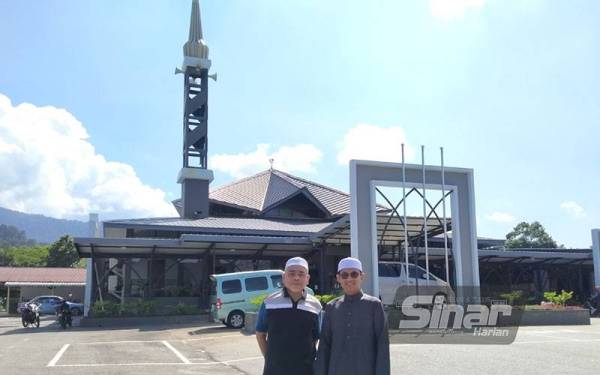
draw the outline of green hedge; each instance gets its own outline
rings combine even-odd
[[[200,309],[196,306],[179,302],[177,305],[171,306],[165,311],[158,311],[157,301],[136,300],[122,304],[117,302],[109,301],[97,302],[91,306],[91,316],[96,318],[107,317],[138,317],[145,316],[168,315],[191,315],[200,314]]]

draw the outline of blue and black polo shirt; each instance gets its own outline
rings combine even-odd
[[[290,297],[287,291],[285,287],[281,290],[268,296],[264,301],[259,310],[256,327],[256,331],[267,333],[267,351],[263,375],[313,375],[313,365],[316,354],[315,343],[319,336],[319,315],[322,308],[320,302],[313,296],[304,292],[300,300],[294,302]]]

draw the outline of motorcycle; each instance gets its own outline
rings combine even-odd
[[[40,319],[39,306],[33,303],[29,303],[21,311],[22,324],[24,328],[30,326],[28,325],[39,327],[40,323]]]
[[[593,296],[589,298],[588,298],[584,305],[585,308],[589,309],[590,313],[590,316],[595,317],[596,317],[600,316],[600,300],[597,296]]]
[[[68,327],[66,326],[72,327],[72,319],[71,312],[67,310],[63,309],[59,309],[58,313],[57,311],[58,317],[58,321],[60,325],[64,330]]]

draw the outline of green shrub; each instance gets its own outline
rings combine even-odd
[[[96,301],[91,307],[90,312],[93,317],[109,317],[118,316],[120,312],[120,304],[110,301]]]
[[[156,311],[157,305],[156,301],[138,300],[137,305],[137,312],[139,316],[145,316],[154,315]]]
[[[574,293],[573,291],[569,292],[567,292],[563,290],[562,289],[560,294],[554,291],[550,292],[544,292],[544,297],[547,301],[564,307],[567,301],[568,301],[572,298]]]
[[[198,314],[200,311],[198,307],[197,306],[183,303],[179,302],[181,303],[179,303],[173,307],[172,313],[175,315],[191,315]]]
[[[321,303],[323,307],[329,302],[337,297],[337,295],[329,294],[325,294],[327,295],[315,295],[315,296]]]
[[[138,310],[138,304],[137,300],[132,302],[127,302],[122,305],[120,305],[119,314],[121,316],[137,316],[139,315]]]
[[[523,295],[523,291],[521,290],[516,290],[514,291],[500,294],[500,297],[506,300],[508,304],[512,306],[516,303],[520,303],[522,299]]]
[[[143,316],[150,316],[156,314],[156,302],[154,301],[135,300],[123,304],[111,301],[98,301],[91,306],[91,315],[94,317],[120,317]]]

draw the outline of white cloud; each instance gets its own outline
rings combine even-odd
[[[562,203],[561,202],[560,208],[567,212],[567,213],[573,217],[578,218],[582,217],[586,215],[585,210],[580,205],[573,201],[566,201]]]
[[[350,159],[355,159],[385,161],[394,162],[401,162],[401,145],[403,142],[406,146],[405,157],[406,161],[412,160],[413,151],[406,143],[406,137],[403,129],[399,127],[380,127],[375,125],[363,124],[359,124],[348,131],[338,145],[337,162],[342,165],[347,165]]]
[[[434,18],[445,21],[450,21],[462,18],[468,11],[482,8],[488,0],[429,0],[429,8],[431,13]]]
[[[504,212],[493,212],[490,214],[486,215],[486,219],[499,223],[512,223],[516,221],[515,217],[512,214]]]
[[[104,157],[96,152],[83,125],[68,111],[51,106],[39,107],[26,103],[14,107],[9,98],[0,93],[0,206],[29,213],[37,213],[60,218],[85,217],[90,211],[124,217],[151,216],[175,216],[176,212],[161,190],[143,184],[130,165],[118,162],[107,161]]]
[[[209,168],[226,173],[236,178],[243,178],[270,167],[269,159],[274,159],[274,168],[293,173],[293,172],[316,173],[316,164],[323,158],[323,153],[312,144],[300,144],[292,146],[282,146],[277,151],[270,153],[270,144],[258,144],[255,151],[249,153],[229,154],[218,154],[209,158]]]

